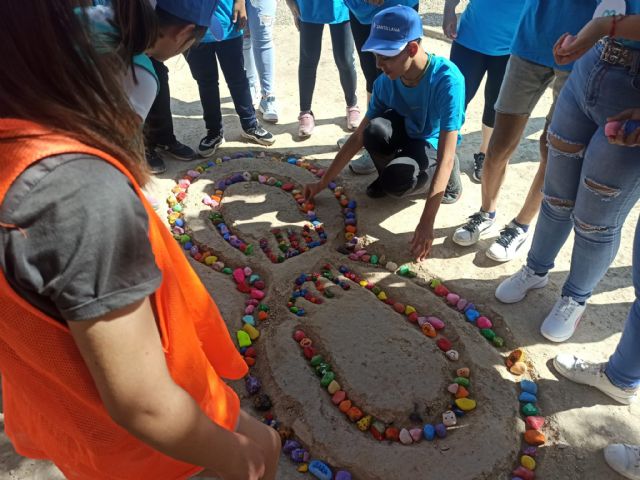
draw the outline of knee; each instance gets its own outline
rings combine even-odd
[[[364,146],[367,150],[380,151],[386,151],[385,146],[389,144],[391,124],[389,120],[382,117],[377,117],[372,119],[364,130],[363,135],[363,140]]]
[[[561,137],[554,132],[544,130],[539,142],[545,145],[549,151],[562,156],[572,158],[582,158],[585,147],[583,144],[570,141]]]
[[[412,158],[408,157],[399,157],[392,160],[381,173],[380,178],[382,188],[384,192],[392,196],[399,197],[413,190],[416,185],[420,171],[418,163]]]

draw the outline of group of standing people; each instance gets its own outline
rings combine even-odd
[[[245,138],[269,146],[275,139],[258,120],[278,122],[273,41],[276,0],[58,0],[54,2],[0,2],[0,334],[0,360],[6,431],[19,454],[53,460],[68,478],[184,478],[207,474],[227,480],[275,479],[281,440],[275,431],[242,412],[237,396],[221,378],[241,379],[247,371],[210,296],[140,189],[150,172],[164,169],[159,152],[184,160],[211,156],[224,141],[218,70],[225,76]],[[521,302],[529,290],[545,287],[556,256],[573,228],[575,235],[571,267],[560,297],[541,326],[542,336],[559,343],[572,337],[592,292],[617,254],[622,226],[639,195],[640,129],[605,132],[607,121],[640,119],[640,0],[471,0],[459,21],[455,12],[458,0],[446,0],[442,29],[452,41],[450,60],[427,52],[417,0],[287,0],[300,36],[300,93],[299,136],[311,136],[315,122],[312,103],[324,25],[328,24],[345,100],[345,122],[352,132],[320,180],[304,187],[305,198],[312,199],[348,165],[354,174],[377,174],[365,191],[370,198],[421,196],[427,199],[409,248],[419,261],[430,254],[439,204],[456,202],[462,191],[456,152],[467,107],[486,74],[481,142],[473,158],[473,178],[482,185],[482,205],[453,235],[454,242],[467,248],[492,231],[497,221],[498,196],[510,158],[541,95],[552,83],[554,99],[540,139],[541,162],[520,212],[502,230],[486,254],[496,261],[511,261],[526,243],[530,225],[540,209],[525,267],[499,285],[495,296],[504,303]],[[564,354],[553,359],[557,372],[576,382],[594,386],[623,405],[634,401],[640,385],[640,225],[634,242],[633,277],[636,296],[619,345],[607,363],[595,364]],[[184,53],[199,90],[207,132],[196,151],[176,140],[171,119],[167,58]],[[604,450],[608,464],[627,478],[640,480],[640,447],[616,443]],[[357,104],[355,50],[367,84],[367,110],[363,116]]]

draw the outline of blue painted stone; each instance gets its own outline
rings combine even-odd
[[[242,317],[242,321],[244,324],[248,324],[252,326],[255,326],[256,324],[254,317],[251,315],[246,315]]]
[[[175,225],[179,227],[183,227],[184,225],[184,220],[180,218],[175,220]]]
[[[336,186],[337,186],[335,182],[331,182],[328,184],[328,188],[333,191],[334,189],[335,191]]]
[[[346,266],[342,265],[344,266],[340,266],[339,269],[340,273],[344,273],[343,274],[349,271],[349,270]]]
[[[436,434],[435,427],[431,424],[426,424],[423,428],[423,434],[425,439],[429,441],[435,440],[434,439]]]
[[[435,426],[435,430],[436,434],[439,438],[445,438],[447,434],[447,430],[445,425],[442,423],[440,423]]]
[[[190,250],[193,246],[194,245],[190,242],[186,242],[183,246],[184,250]]]
[[[352,200],[348,202],[347,208],[351,209],[355,209],[357,205],[357,204],[355,200]]]
[[[297,160],[295,159],[297,158],[291,157],[287,159],[287,162],[290,164],[295,165]]]
[[[473,309],[469,309],[465,311],[465,315],[468,321],[472,323],[474,323],[476,320],[480,315],[480,314],[477,310]]]
[[[244,355],[245,353],[248,348],[249,347],[241,347],[239,350],[240,354]]]
[[[463,417],[465,414],[466,413],[462,410],[454,406],[452,409],[452,410],[456,416],[457,417]]]
[[[284,444],[282,448],[282,452],[285,454],[289,454],[290,453],[294,450],[300,448],[300,443],[295,440],[287,439]]]
[[[522,392],[519,396],[519,400],[520,402],[529,403],[537,403],[537,396],[528,392]]]
[[[321,480],[332,480],[333,474],[331,470],[328,465],[323,462],[319,460],[314,460],[309,463],[308,468],[309,473],[310,473],[317,478]]]
[[[522,380],[520,383],[520,387],[523,392],[527,392],[537,396],[537,394],[538,389],[537,384],[529,380]]]

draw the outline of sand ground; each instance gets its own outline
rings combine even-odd
[[[514,464],[522,422],[516,419],[517,402],[513,378],[502,368],[500,356],[451,310],[417,284],[382,270],[349,263],[358,273],[381,284],[401,300],[440,315],[447,323],[448,335],[460,340],[462,359],[472,367],[480,407],[466,426],[441,445],[406,447],[375,444],[345,423],[321,394],[290,340],[291,329],[302,324],[329,347],[334,362],[360,402],[393,416],[415,401],[437,405],[448,367],[411,328],[394,320],[382,307],[369,302],[363,289],[342,293],[324,307],[311,306],[303,321],[286,313],[284,305],[298,273],[309,272],[328,261],[336,265],[346,261],[328,245],[274,267],[257,254],[248,263],[267,280],[273,318],[260,343],[259,372],[276,403],[276,415],[293,426],[315,455],[351,469],[357,478],[386,480],[410,478],[508,478],[508,469]],[[500,281],[520,268],[522,259],[499,265],[484,256],[490,238],[469,249],[457,246],[449,240],[454,228],[479,207],[480,187],[469,181],[473,154],[480,141],[481,95],[469,105],[459,153],[463,172],[464,194],[457,204],[442,207],[437,220],[435,245],[430,259],[418,266],[419,280],[439,276],[455,291],[474,301],[495,319],[511,346],[525,347],[541,390],[540,406],[551,423],[546,431],[550,440],[541,453],[537,476],[546,479],[619,479],[605,464],[600,450],[610,442],[640,443],[639,406],[623,407],[599,393],[561,380],[550,364],[556,354],[569,351],[596,361],[604,361],[616,346],[634,293],[631,284],[632,239],[639,211],[635,206],[623,230],[620,250],[606,277],[599,283],[576,335],[561,346],[549,343],[537,332],[540,324],[558,296],[570,265],[572,237],[561,251],[549,285],[516,305],[501,305],[492,294]],[[281,2],[276,30],[277,77],[280,123],[270,128],[278,139],[272,150],[308,156],[326,165],[336,152],[335,140],[344,135],[344,101],[331,55],[329,34],[325,31],[314,104],[317,128],[310,140],[297,140],[298,89],[297,84],[298,38],[285,5]],[[374,241],[372,248],[398,263],[411,262],[407,246],[424,204],[422,200],[372,201],[363,194],[372,177],[356,177],[345,171],[338,180],[359,203],[359,224]],[[294,225],[300,222],[286,196],[264,187],[241,185],[227,191],[224,213],[247,238],[257,238],[273,224]],[[509,169],[500,200],[499,222],[506,223],[517,213],[538,163],[538,140],[551,99],[548,91],[534,112]],[[205,133],[197,89],[184,59],[168,61],[171,72],[172,107],[178,139],[194,146]],[[54,466],[17,457],[4,435],[0,439],[0,479],[60,479]],[[270,161],[253,159],[229,162],[196,185],[203,189],[226,174],[251,168],[303,183],[312,180],[307,171]],[[196,267],[234,331],[244,302],[228,279],[210,269]],[[442,0],[420,6],[425,20],[426,49],[447,57],[450,46],[440,34]],[[226,140],[220,155],[263,148],[240,142],[239,127],[226,86],[221,82]],[[243,262],[243,256],[226,245],[204,222],[199,203],[194,200],[187,215],[200,239],[220,249],[229,262]],[[342,226],[335,203],[326,192],[317,199],[317,211],[335,244]],[[165,198],[176,176],[194,164],[169,162],[169,171],[156,179],[148,189],[160,199]],[[300,477],[290,462],[283,460],[280,478],[291,479]],[[364,110],[365,96],[363,77],[359,76],[360,105]]]

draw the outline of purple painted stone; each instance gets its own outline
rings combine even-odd
[[[349,472],[342,470],[337,472],[334,478],[334,480],[352,480],[352,476]]]
[[[470,309],[475,309],[475,305],[472,303],[470,302],[464,307],[463,311],[465,312]]]
[[[298,448],[291,451],[290,456],[293,462],[300,463],[304,462],[304,456],[306,452],[303,448]]]
[[[261,388],[261,384],[260,380],[256,377],[249,375],[248,375],[245,380],[245,386],[247,391],[249,395],[253,395],[259,392]]]
[[[300,443],[295,440],[289,439],[287,439],[284,444],[282,448],[282,452],[286,454],[290,453],[296,449],[300,448]]]
[[[435,426],[436,435],[440,438],[445,438],[447,434],[447,430],[445,425],[441,423],[440,423]]]
[[[331,182],[328,184],[328,188],[331,190],[334,190],[336,188],[336,184],[335,182]]]
[[[523,449],[523,454],[532,457],[536,457],[537,455],[537,447],[531,446],[529,446]]]

